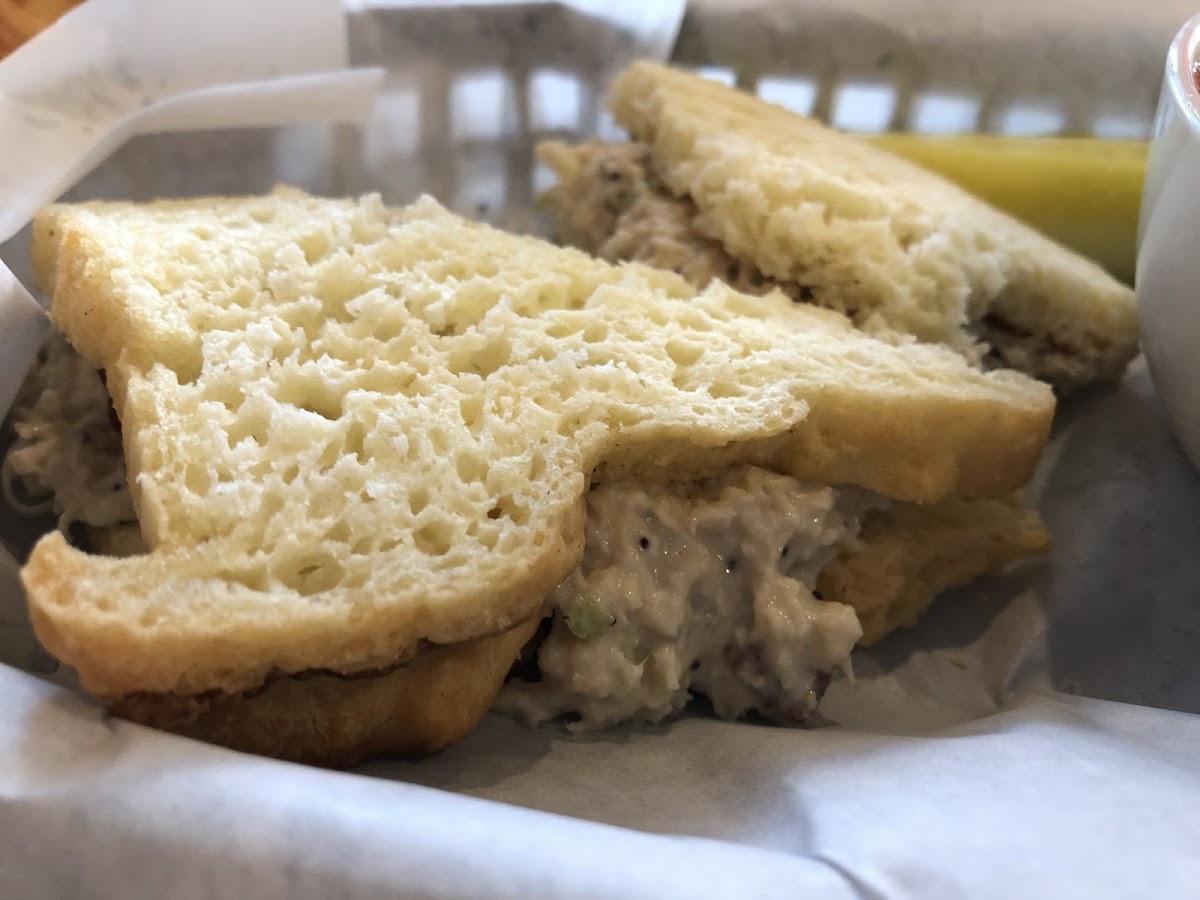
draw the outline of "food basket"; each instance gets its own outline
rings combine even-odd
[[[470,737],[432,760],[374,763],[352,773],[326,772],[232,753],[107,718],[31,640],[11,556],[0,558],[0,891],[4,897],[763,896],[1009,896],[1015,891],[1061,896],[1184,896],[1200,879],[1194,848],[1200,844],[1200,613],[1200,562],[1195,559],[1200,483],[1167,432],[1142,365],[1136,362],[1124,384],[1090,391],[1065,406],[1032,490],[1057,542],[1053,556],[940,601],[922,624],[855,656],[856,679],[831,686],[821,720],[803,731],[724,723],[696,714],[656,727],[577,736],[491,717]],[[602,104],[605,83],[636,56],[664,58],[853,130],[1144,137],[1150,133],[1167,43],[1192,9],[1174,1],[1137,9],[1105,0],[971,4],[927,0],[616,2],[429,3],[348,4],[344,31],[308,37],[359,67],[380,67],[377,95],[365,120],[255,126],[244,117],[202,131],[166,117],[121,144],[66,189],[68,200],[262,192],[283,181],[326,195],[375,190],[396,204],[428,191],[456,211],[520,232],[548,233],[534,199],[552,180],[532,150],[542,138],[616,134]],[[98,0],[94,16],[141,16],[144,29],[216,32],[241,20],[238,4],[222,0],[181,25],[178,7]],[[31,54],[2,102],[74,110],[59,93],[40,95]],[[24,553],[37,531],[4,510],[0,528],[13,555]],[[26,230],[0,245],[0,257],[30,285]],[[164,85],[182,70],[161,51]],[[113,59],[138,51],[114,41]]]

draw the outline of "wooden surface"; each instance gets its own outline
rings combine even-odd
[[[7,55],[79,3],[81,0],[0,0],[0,58]]]

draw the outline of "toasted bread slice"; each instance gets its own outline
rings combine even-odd
[[[826,600],[849,604],[856,610],[863,632],[859,643],[870,645],[897,628],[913,625],[941,592],[970,583],[982,575],[1001,572],[1017,561],[1042,554],[1050,549],[1051,538],[1039,516],[1018,495],[993,499],[950,497],[932,505],[893,504],[885,509],[872,512],[863,522],[858,546],[839,555],[821,571],[817,586]]]
[[[394,666],[430,644],[449,644],[501,634],[535,614],[545,594],[580,561],[588,478],[692,479],[750,461],[814,482],[859,484],[900,500],[933,501],[952,493],[1003,495],[1027,480],[1046,440],[1055,402],[1048,388],[1017,373],[982,373],[942,347],[876,342],[836,314],[793,304],[780,295],[752,299],[718,284],[701,294],[673,274],[638,266],[616,267],[574,251],[465,222],[426,198],[403,211],[386,209],[377,198],[325,200],[287,191],[260,198],[53,207],[36,221],[33,250],[40,280],[53,294],[53,319],[80,351],[105,372],[123,429],[129,483],[149,553],[124,559],[89,557],[53,533],[39,541],[23,573],[35,629],[49,650],[78,669],[85,687],[96,694],[242,692],[278,675],[320,669],[346,674]]]
[[[997,364],[1015,367],[1067,391],[1089,382],[1117,377],[1137,350],[1138,328],[1133,292],[1098,267],[932,173],[804,117],[746,94],[682,71],[640,61],[621,74],[612,86],[609,105],[635,141],[647,145],[652,172],[671,194],[690,205],[676,212],[700,238],[716,240],[736,264],[735,275],[747,268],[796,297],[848,313],[862,326],[900,329],[925,341],[943,341],[966,351],[973,341],[980,340]],[[650,234],[609,246],[609,254],[634,259],[647,252]],[[542,154],[569,179],[574,163],[560,148],[551,147]]]
[[[134,694],[116,701],[112,712],[124,718],[243,751],[312,765],[348,767],[370,759],[430,755],[468,735],[488,711],[518,653],[533,635],[538,622],[534,619],[494,637],[424,650],[408,663],[388,672],[345,677],[323,671],[275,678],[256,690],[235,695],[210,693],[202,695]]]

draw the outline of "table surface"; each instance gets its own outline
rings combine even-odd
[[[83,0],[0,0],[0,59],[7,55],[82,1]]]

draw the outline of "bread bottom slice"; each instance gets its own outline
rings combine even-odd
[[[122,718],[244,752],[318,766],[348,768],[371,759],[428,756],[465,737],[486,714],[514,662],[537,628],[536,618],[497,635],[473,641],[424,649],[408,662],[384,673],[346,676],[322,672],[304,673],[272,679],[259,689],[235,695],[216,693],[194,696],[136,693],[114,702],[112,712]]]
[[[970,583],[983,575],[999,573],[1017,561],[1049,551],[1052,539],[1039,515],[1017,495],[998,499],[951,497],[932,505],[894,504],[863,519],[859,545],[841,554],[824,568],[817,582],[824,599],[848,604],[856,610],[863,633],[858,643],[869,646],[897,628],[913,625],[941,593]]]

